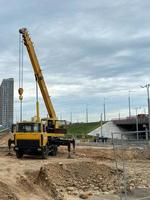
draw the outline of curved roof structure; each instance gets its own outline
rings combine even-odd
[[[123,134],[124,129],[121,128],[116,125],[111,121],[110,121],[106,122],[106,123],[102,125],[102,129],[101,127],[99,127],[92,131],[87,134],[90,136],[97,136],[101,137],[101,136],[105,137],[112,138],[112,132],[113,134],[114,132],[113,137],[116,138],[120,139],[121,135],[122,132]]]

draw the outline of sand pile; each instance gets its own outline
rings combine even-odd
[[[0,182],[0,199],[3,200],[18,200],[17,196],[15,194],[9,186],[1,181]]]
[[[0,147],[7,146],[8,146],[8,141],[10,138],[13,139],[13,135],[12,134],[8,132],[3,132],[5,133],[1,133],[0,136]]]
[[[71,163],[65,163],[67,164],[62,163],[48,164],[41,167],[40,171],[32,172],[33,173],[27,172],[26,174],[28,178],[24,182],[21,178],[20,183],[24,185],[22,186],[30,191],[30,189],[35,190],[32,188],[39,188],[46,194],[53,199],[57,200],[61,200],[65,199],[65,194],[76,196],[80,196],[84,192],[88,192],[89,195],[97,194],[103,192],[107,192],[114,193],[118,191],[118,183],[116,170],[106,165],[102,164],[98,164],[95,162],[83,162],[79,162]],[[139,184],[139,181],[131,179],[130,177],[127,183],[130,189],[130,182],[135,186]],[[119,169],[119,174],[122,182],[123,175],[122,171]],[[120,186],[123,187],[123,182]]]
[[[114,151],[113,149],[109,149],[103,148],[105,149],[99,148],[101,149],[85,148],[79,148],[76,150],[76,154],[80,157],[84,157],[91,158],[97,160],[101,160],[107,161],[105,160],[114,161],[115,159],[114,155]],[[120,149],[115,149],[115,155],[118,160],[122,160],[122,156],[125,160],[143,160],[150,159],[150,153],[149,149],[140,149],[136,148],[134,149],[123,149],[123,151]]]

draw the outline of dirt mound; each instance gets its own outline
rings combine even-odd
[[[30,173],[26,173],[29,179],[25,181],[22,179],[19,184],[23,184],[23,187],[30,191],[30,189],[33,190],[33,188],[39,188],[45,193],[53,199],[60,200],[64,199],[64,194],[74,195],[78,195],[83,192],[87,192],[91,191],[93,195],[98,192],[109,192],[114,193],[118,191],[118,184],[117,173],[115,169],[106,165],[102,164],[98,164],[95,162],[79,161],[81,162],[69,163],[61,163],[48,164],[41,167],[40,171]],[[132,185],[138,184],[138,181],[130,178],[127,183],[128,185],[132,181]],[[123,174],[121,170],[119,170],[119,175],[121,179],[122,185],[123,187]],[[30,181],[31,183],[31,189],[30,186]],[[130,184],[129,187],[130,189]]]
[[[10,187],[6,184],[0,181],[0,199],[3,200],[18,200],[17,196],[15,194]]]
[[[77,148],[76,153],[79,157],[83,157],[92,158],[96,160],[115,160],[115,155],[117,159],[122,159],[123,156],[125,160],[143,160],[150,159],[150,151],[146,149],[140,150],[142,149],[126,149],[120,150],[122,149],[117,149],[115,150],[115,154],[114,156],[114,151],[113,149],[91,148]]]
[[[19,160],[13,154],[10,158],[1,153],[0,156],[1,167],[0,174],[0,200],[26,200],[30,199],[35,200],[69,200],[85,198],[94,199],[94,196],[100,196],[105,193],[111,195],[110,193],[118,194],[119,188],[124,193],[124,186],[121,155],[122,157],[122,150],[117,150],[116,154],[119,161],[120,157],[120,162],[118,161],[119,172],[116,171],[114,159],[114,153],[112,149],[90,148],[92,149],[78,148],[77,147],[76,154],[71,156],[75,159],[66,159],[67,155],[66,149],[61,148],[57,157],[49,158],[46,160],[42,160],[38,158],[34,158],[25,157]],[[150,163],[149,158],[150,152],[145,150],[132,149],[132,150],[129,149],[124,151],[126,161],[126,184],[127,192],[134,191],[135,188],[142,187],[150,187],[150,178],[149,169]],[[118,175],[120,180],[118,185]],[[144,158],[144,162],[140,161]],[[134,169],[136,165],[136,170]],[[93,195],[93,197],[89,196]]]
[[[0,136],[0,147],[3,146],[8,146],[8,141],[10,138],[13,139],[13,135],[12,134],[8,132],[3,132],[5,133],[1,133]]]

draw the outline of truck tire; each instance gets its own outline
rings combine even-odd
[[[47,159],[48,155],[48,153],[47,146],[46,148],[42,150],[42,159]]]
[[[17,151],[16,152],[16,157],[19,159],[23,157],[23,152],[19,150]]]
[[[57,154],[57,146],[54,146],[52,152],[51,151],[51,156],[56,156]]]

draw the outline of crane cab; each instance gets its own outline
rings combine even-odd
[[[65,120],[61,120],[47,119],[42,119],[42,120],[45,124],[46,130],[48,137],[64,137],[67,132],[66,122]]]

